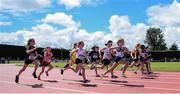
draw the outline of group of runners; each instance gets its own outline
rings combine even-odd
[[[116,46],[112,47],[113,43],[114,42],[110,40],[105,43],[105,47],[100,49],[98,46],[92,46],[91,51],[87,51],[84,49],[85,43],[82,41],[79,42],[74,44],[72,49],[70,52],[70,59],[68,63],[61,69],[60,70],[61,75],[63,75],[65,71],[69,69],[79,74],[83,79],[83,83],[87,83],[91,81],[86,78],[86,71],[85,73],[87,63],[88,61],[90,65],[90,69],[93,70],[94,68],[96,77],[100,77],[100,79],[104,79],[103,78],[107,73],[111,73],[111,78],[114,79],[119,77],[114,74],[114,72],[113,72],[117,66],[118,67],[119,63],[125,65],[121,68],[122,72],[121,77],[127,78],[126,74],[125,73],[128,67],[135,67],[137,68],[134,72],[136,75],[138,70],[140,70],[142,75],[148,73],[148,74],[152,73],[151,69],[150,60],[149,61],[150,54],[148,48],[143,45],[139,44],[139,43],[135,45],[135,47],[133,51],[129,51],[127,47],[124,46],[125,42],[123,38],[121,38],[116,42]],[[25,71],[29,64],[34,64],[34,70],[32,74],[34,78],[38,78],[38,80],[41,80],[41,75],[45,72],[46,76],[49,76],[49,71],[53,69],[52,63],[51,65],[53,55],[50,47],[46,47],[43,51],[43,55],[38,54],[37,49],[35,46],[35,38],[34,40],[33,38],[28,40],[26,47],[26,56],[25,60],[24,65],[15,78],[15,82],[18,83],[19,81],[20,76],[23,71]],[[104,73],[100,74],[98,73],[98,69],[105,69],[103,68],[107,68]],[[42,68],[41,72],[37,75],[37,70],[38,66],[41,66]],[[45,66],[48,66],[48,69],[45,71]],[[75,68],[71,65],[75,64],[76,66]],[[38,64],[38,59],[40,62],[40,64]]]

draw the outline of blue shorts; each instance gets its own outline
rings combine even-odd
[[[117,63],[121,60],[122,60],[122,57],[120,57],[116,56],[115,59],[116,64]]]
[[[112,62],[108,59],[103,59],[103,64],[106,66],[110,64]]]
[[[140,56],[140,60],[141,62],[145,62],[146,61],[144,57]]]

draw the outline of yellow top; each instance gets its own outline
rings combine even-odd
[[[73,58],[71,58],[74,63],[75,63],[76,59],[76,50],[74,48],[71,53],[72,53],[71,56]]]

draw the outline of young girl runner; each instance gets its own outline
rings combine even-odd
[[[82,41],[81,40],[78,44],[78,48],[76,50],[76,59],[75,64],[77,64],[76,69],[70,67],[76,74],[81,68],[82,72],[82,76],[84,81],[82,82],[87,83],[91,81],[89,80],[87,80],[85,74],[85,68],[83,64],[85,60],[86,56],[86,52],[83,48],[84,46],[84,42]]]
[[[149,68],[148,74],[149,74],[153,73],[151,69],[151,67],[150,56],[151,56],[150,51],[147,46],[146,49],[145,49],[147,54],[146,59],[146,63],[147,61],[146,66],[148,70]]]
[[[105,75],[110,72],[111,72],[120,64],[125,64],[125,65],[122,72],[122,77],[123,77],[127,78],[125,74],[125,72],[127,68],[129,63],[127,61],[123,60],[122,60],[124,56],[124,53],[129,53],[129,50],[125,47],[123,47],[124,43],[124,38],[123,40],[122,38],[118,40],[117,43],[117,47],[111,48],[116,50],[115,58],[115,62],[112,67],[105,72],[101,75],[101,80],[104,76]]]
[[[96,77],[99,77],[99,75],[97,71],[97,64],[99,59],[100,61],[99,54],[99,47],[98,46],[94,46],[93,48],[92,46],[92,51],[89,52],[89,58],[92,65],[91,64],[91,69],[95,69]]]
[[[17,84],[19,81],[19,77],[21,74],[21,73],[25,71],[29,64],[34,64],[35,66],[34,65],[34,70],[33,74],[32,74],[34,78],[37,78],[36,71],[38,67],[38,63],[36,61],[37,53],[36,49],[38,49],[34,46],[35,44],[35,40],[32,38],[33,39],[29,39],[26,46],[26,56],[23,68],[22,68],[16,76],[15,81]]]
[[[49,71],[53,69],[53,66],[51,64],[53,53],[52,55],[51,48],[49,47],[47,47],[44,52],[44,57],[42,63],[42,70],[39,75],[38,78],[38,80],[41,80],[41,75],[42,75],[44,71],[46,66],[47,66],[50,68],[46,71],[45,72],[47,77],[49,74],[48,75]]]
[[[144,65],[140,60],[140,52],[141,46],[139,42],[138,44],[136,44],[135,48],[131,54],[132,59],[133,57],[133,62],[131,66],[130,67],[136,66],[137,68],[134,73],[137,74],[137,72],[141,67],[141,71],[143,74],[143,69],[144,71],[143,66]]]
[[[102,60],[103,64],[101,68],[102,70],[105,66],[109,66],[108,65],[113,66],[111,65],[110,65],[111,63],[111,61],[110,61],[112,58],[112,51],[111,47],[113,42],[110,40],[104,45],[108,46],[100,50],[100,54],[102,52],[104,52],[103,57],[102,59],[104,60]],[[112,70],[111,73],[111,78],[113,78],[113,79],[118,77],[112,73],[114,72]]]
[[[77,47],[77,43],[74,43],[73,48],[70,52],[70,56],[69,54],[70,58],[70,60],[68,64],[65,65],[63,69],[61,69],[61,74],[62,76],[65,70],[69,69],[69,66],[73,66],[71,65],[75,64],[76,56],[76,50],[78,46]]]
[[[149,65],[150,63],[148,60],[148,52],[143,44],[142,46],[141,44],[141,50],[140,57],[140,61],[144,64],[145,64],[147,69],[147,73],[150,73],[151,71],[151,69]]]

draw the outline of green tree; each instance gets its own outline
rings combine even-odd
[[[173,43],[169,49],[170,50],[177,51],[178,49],[178,47],[176,43]]]
[[[148,29],[146,33],[146,37],[144,42],[145,42],[152,51],[159,51],[166,50],[167,49],[166,44],[164,38],[164,36],[161,29],[159,28],[152,27]]]

